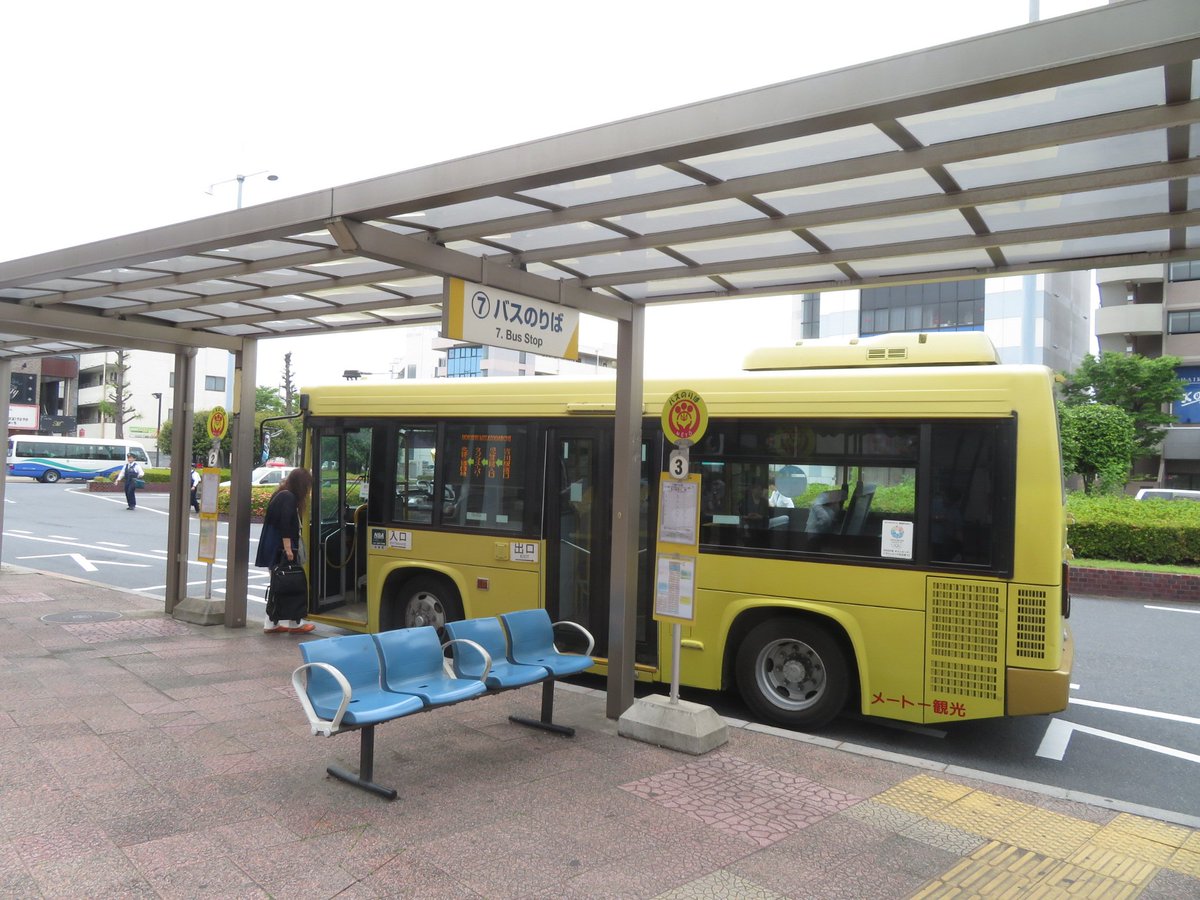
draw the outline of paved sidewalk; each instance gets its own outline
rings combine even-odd
[[[0,897],[44,897],[797,898],[1000,897],[1200,897],[1200,834],[1185,827],[782,736],[767,728],[733,727],[729,745],[702,758],[691,757],[619,738],[597,692],[560,686],[555,719],[579,728],[573,740],[510,725],[509,712],[537,715],[541,689],[524,689],[409,718],[377,729],[375,777],[401,793],[392,804],[325,776],[330,761],[357,767],[358,736],[312,737],[289,683],[300,637],[184,624],[162,616],[159,601],[80,581],[5,567],[0,582]],[[44,621],[46,615],[120,613],[110,621]]]

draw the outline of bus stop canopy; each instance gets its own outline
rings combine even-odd
[[[608,712],[617,716],[632,702],[643,313],[647,305],[1166,262],[1200,257],[1200,7],[1195,0],[1128,0],[1086,12],[284,200],[0,264],[0,378],[14,358],[122,347],[176,352],[176,434],[190,435],[188,349],[207,345],[233,351],[239,370],[252,372],[260,339],[440,321],[445,277],[457,277],[572,307],[619,323]],[[236,432],[224,622],[245,625],[249,524],[250,428],[242,416]],[[186,523],[172,516],[167,610],[186,592]],[[253,377],[241,379],[234,410],[254,407]],[[183,470],[172,480],[172,508],[184,508]],[[701,64],[721,65],[719,46]]]
[[[170,349],[180,346],[240,347],[240,341],[438,320],[445,274],[494,285],[622,321],[632,306],[1147,263],[1195,257],[1200,246],[1200,68],[1200,10],[1193,0],[1132,0],[1049,21],[293,198],[0,264],[0,358],[75,352],[112,346]]]

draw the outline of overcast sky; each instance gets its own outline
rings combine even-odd
[[[5,46],[0,61],[5,131],[0,259],[12,259],[224,211],[236,205],[236,175],[270,171],[280,177],[251,176],[244,182],[244,205],[278,199],[859,63],[1026,23],[1031,0],[805,0],[537,2],[287,2],[207,0],[196,3],[69,0],[51,3],[4,3],[0,18]],[[646,371],[735,365],[748,348],[786,339],[788,301],[760,298],[723,306],[720,314],[686,306],[648,311]],[[277,384],[283,351],[291,350],[299,384],[336,380],[345,367],[384,372],[392,358],[386,333],[261,342],[258,383]],[[1102,0],[1039,0],[1041,19],[1102,5]]]

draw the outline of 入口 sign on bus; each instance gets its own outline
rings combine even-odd
[[[455,278],[446,278],[446,301],[443,305],[442,337],[572,360],[578,360],[579,311],[522,295]]]

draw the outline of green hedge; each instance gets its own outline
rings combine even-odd
[[[1068,495],[1068,542],[1076,557],[1171,565],[1200,565],[1200,502],[1155,500],[1137,501],[1122,495],[1087,496],[1080,492]]]

